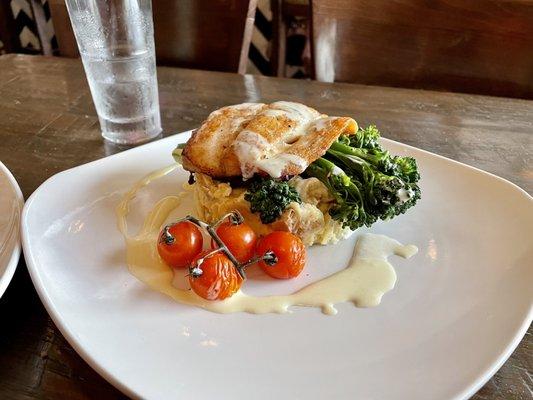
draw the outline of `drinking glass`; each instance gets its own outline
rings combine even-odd
[[[156,71],[151,0],[65,0],[98,116],[103,137],[112,142],[122,144],[136,144],[150,140],[161,133],[161,128]]]

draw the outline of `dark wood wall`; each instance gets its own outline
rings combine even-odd
[[[312,0],[313,29],[313,47],[315,58],[315,71],[317,79],[393,86],[423,88],[528,98],[533,98],[533,0]]]

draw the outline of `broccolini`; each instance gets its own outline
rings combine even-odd
[[[330,216],[352,230],[364,225],[369,226],[379,219],[386,220],[403,213],[415,204],[420,197],[421,191],[417,183],[420,178],[416,162],[412,157],[391,156],[388,151],[384,150],[378,142],[380,132],[373,126],[365,129],[360,129],[356,134],[349,137],[341,136],[338,141],[333,144],[323,157],[312,163],[305,171],[304,175],[316,177],[324,183],[337,202],[330,210]]]
[[[250,210],[254,213],[259,213],[260,218],[262,223],[266,224],[271,223],[278,219],[291,202],[301,203],[301,199],[297,191],[286,182],[269,178],[256,177],[250,185],[244,197],[250,204]]]

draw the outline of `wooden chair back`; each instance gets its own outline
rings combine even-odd
[[[315,76],[318,80],[431,89],[526,98],[533,98],[533,1],[514,0],[312,0],[312,44]]]
[[[2,50],[7,53],[20,52],[22,48],[16,26],[15,20],[14,20],[10,2],[4,1],[5,2],[0,1],[0,40],[2,43]]]
[[[161,65],[244,73],[246,68],[254,21],[257,0],[152,0],[156,54],[158,64]],[[54,27],[58,42],[60,55],[70,57],[78,57],[78,52],[64,0],[49,0]]]

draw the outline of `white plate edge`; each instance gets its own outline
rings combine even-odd
[[[8,261],[6,270],[0,279],[0,298],[3,296],[13,277],[19,261],[21,252],[21,228],[22,214],[24,203],[23,195],[19,185],[15,178],[9,169],[0,160],[0,170],[5,174],[13,189],[16,197],[19,203],[19,211],[18,220],[15,225],[17,230],[13,239],[16,243],[9,261]]]

